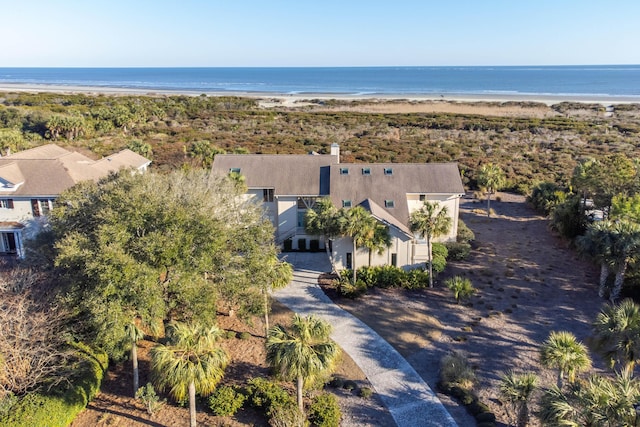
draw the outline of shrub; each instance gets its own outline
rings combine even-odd
[[[357,384],[354,382],[356,381],[348,380],[343,383],[343,389],[351,391],[357,388]]]
[[[238,392],[236,388],[229,386],[221,386],[216,389],[213,394],[208,397],[208,407],[216,416],[233,416],[242,406],[247,397],[243,394]]]
[[[359,396],[363,398],[368,399],[373,395],[373,391],[371,388],[367,387],[363,387],[359,389]]]
[[[565,202],[567,193],[555,183],[545,182],[539,184],[533,188],[530,195],[526,198],[533,206],[536,210],[545,215],[549,215],[556,206]]]
[[[229,331],[231,330],[224,332],[224,337],[227,339],[235,339],[237,335],[238,334],[234,331]]]
[[[367,286],[365,282],[361,280],[357,280],[355,286],[351,280],[338,279],[337,291],[343,296],[349,298],[356,298],[360,296],[366,292]]]
[[[138,389],[136,393],[136,398],[141,399],[145,406],[148,414],[152,415],[161,408],[165,401],[164,399],[161,400],[158,395],[157,395],[153,386],[151,383],[147,383],[146,385]]]
[[[451,290],[457,303],[459,303],[461,299],[465,299],[473,295],[476,291],[469,279],[458,276],[453,277],[448,279],[445,282],[446,287]]]
[[[440,367],[440,380],[445,385],[449,384],[453,385],[457,385],[465,389],[471,389],[476,381],[476,376],[474,371],[467,359],[462,353],[457,352],[453,352],[441,358]]]
[[[338,377],[335,377],[329,382],[329,386],[333,388],[342,388],[344,383],[344,381],[342,378]]]
[[[441,243],[432,243],[432,266],[434,274],[440,273],[445,270],[446,266],[446,260],[448,255],[448,251],[445,245]]]
[[[24,396],[12,406],[5,416],[0,417],[0,425],[16,427],[47,426],[66,426],[70,424],[80,411],[82,411],[93,398],[99,389],[108,361],[107,353],[94,351],[84,344],[74,342],[77,360],[71,368],[75,375],[69,378],[69,382],[46,393],[30,393]]]
[[[269,415],[269,425],[272,427],[282,427],[303,426],[307,425],[304,414],[300,411],[297,404],[293,400],[281,406],[274,407]]]
[[[470,253],[471,247],[470,243],[462,242],[449,242],[445,244],[447,248],[448,252],[448,259],[456,261],[461,261],[467,259]]]
[[[322,393],[313,399],[313,401],[309,409],[309,421],[311,421],[313,425],[320,427],[338,427],[340,422],[341,413],[336,396],[329,393]]]
[[[248,332],[241,332],[239,335],[239,339],[244,340],[250,339],[252,335]]]
[[[429,275],[427,271],[420,269],[413,269],[406,273],[408,277],[404,286],[407,289],[423,289],[429,287]]]
[[[255,378],[250,380],[246,390],[250,404],[256,407],[263,409],[268,416],[271,416],[275,410],[282,408],[292,403],[295,403],[293,398],[281,387],[279,385],[264,378]]]
[[[463,220],[459,219],[458,222],[458,227],[457,231],[456,242],[461,243],[468,243],[475,240],[475,235],[473,231],[469,228]]]

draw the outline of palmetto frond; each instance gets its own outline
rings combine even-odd
[[[575,336],[570,332],[562,331],[558,332],[554,331],[543,344],[540,351],[541,360],[542,364],[548,367],[558,369],[559,373],[558,387],[561,387],[562,378],[564,374],[568,375],[570,382],[574,381],[576,373],[587,370],[591,367],[591,361],[586,346],[577,340]]]
[[[168,345],[156,345],[151,351],[153,381],[159,388],[167,390],[177,401],[184,400],[187,396],[189,383],[194,383],[197,392],[205,396],[213,392],[224,375],[224,370],[229,361],[228,355],[221,347],[217,346],[216,341],[220,334],[219,328],[204,328],[200,326],[177,323],[172,325]]]

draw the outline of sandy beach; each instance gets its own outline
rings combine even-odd
[[[79,93],[114,95],[146,95],[150,96],[169,95],[178,95],[199,96],[203,94],[210,96],[236,96],[263,99],[282,106],[293,106],[304,101],[315,100],[325,101],[332,100],[358,101],[367,100],[380,102],[401,101],[415,102],[432,101],[442,101],[467,103],[482,102],[500,103],[513,102],[530,102],[551,105],[563,102],[573,102],[589,104],[601,104],[606,106],[616,104],[640,103],[640,96],[596,96],[524,94],[455,94],[451,93],[417,94],[383,94],[363,93],[359,94],[339,93],[298,93],[292,94],[269,92],[206,91],[168,90],[92,86],[28,84],[0,82],[0,92],[29,92],[36,93],[41,92],[70,94]]]

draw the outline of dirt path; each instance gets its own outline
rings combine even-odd
[[[506,415],[498,399],[499,376],[509,368],[517,371],[532,370],[541,375],[541,385],[553,384],[553,373],[540,367],[538,360],[539,345],[552,330],[569,330],[582,341],[590,334],[590,324],[603,303],[597,296],[596,282],[597,276],[593,266],[583,261],[559,239],[553,236],[547,228],[548,222],[526,205],[523,197],[503,194],[501,202],[492,203],[497,215],[489,219],[482,210],[485,205],[471,199],[463,199],[461,206],[462,218],[476,234],[476,243],[468,260],[450,264],[434,289],[416,292],[393,290],[375,290],[356,301],[341,300],[341,305],[365,321],[400,351],[429,384],[435,386],[440,358],[450,350],[462,351],[467,354],[479,377],[478,393],[494,410],[499,420],[506,421]],[[448,290],[442,288],[442,280],[454,275],[462,275],[469,278],[478,291],[468,305],[457,305]],[[470,425],[466,419],[457,417],[459,425]]]

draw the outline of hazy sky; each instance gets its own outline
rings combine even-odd
[[[153,66],[272,66],[509,65],[640,64],[640,0],[362,0],[97,0],[0,0],[0,67],[41,66],[86,66],[90,67]]]

